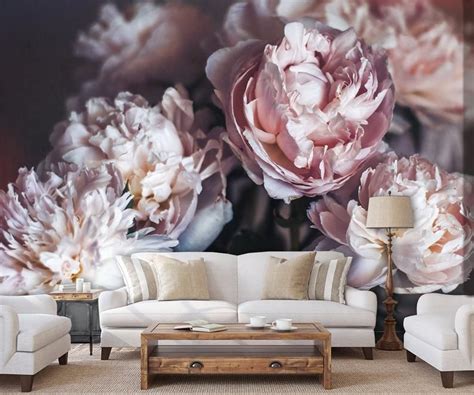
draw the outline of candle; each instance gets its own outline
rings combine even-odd
[[[83,285],[83,291],[84,293],[88,293],[91,292],[91,283],[89,282],[84,282]]]
[[[79,277],[76,281],[76,292],[83,292],[84,279],[80,278]]]

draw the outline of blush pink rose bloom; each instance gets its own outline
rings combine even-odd
[[[352,200],[347,204],[339,202],[334,196],[326,195],[323,199],[312,203],[307,213],[315,228],[321,231],[330,239],[342,245],[345,250],[356,257],[347,282],[354,287],[369,288],[384,283],[386,274],[386,257],[385,246],[387,239],[385,230],[367,229],[365,225],[369,198],[373,196],[387,195],[390,190],[393,195],[410,196],[415,219],[414,229],[399,230],[393,242],[393,261],[396,269],[395,282],[397,292],[430,292],[440,289],[448,291],[465,282],[472,270],[472,262],[470,258],[473,242],[472,232],[473,228],[472,207],[466,204],[465,193],[470,185],[466,178],[456,173],[448,173],[417,155],[407,158],[398,159],[392,153],[380,164],[362,173],[357,200]]]
[[[317,23],[305,28],[303,24],[295,22],[285,25],[285,35],[277,46],[251,40],[215,52],[208,60],[206,71],[215,88],[225,114],[229,143],[253,181],[264,186],[271,197],[288,201],[304,196],[316,196],[342,187],[377,150],[390,124],[394,104],[393,89],[383,53],[372,49],[357,39],[353,29],[341,32]]]

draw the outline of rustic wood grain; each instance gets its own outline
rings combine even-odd
[[[290,332],[276,332],[267,328],[259,330],[250,329],[243,324],[225,324],[228,329],[222,332],[206,333],[173,329],[178,324],[163,324],[153,323],[141,333],[141,389],[148,389],[153,375],[160,374],[309,374],[322,375],[322,383],[325,389],[331,389],[331,333],[319,323],[297,324],[298,330]],[[312,340],[315,346],[284,345],[252,346],[231,346],[227,345],[205,346],[154,346],[161,340]]]
[[[64,292],[54,291],[49,294],[54,300],[59,301],[79,301],[83,300],[86,301],[93,300],[97,300],[102,290],[91,290],[91,292],[78,292],[72,291]]]

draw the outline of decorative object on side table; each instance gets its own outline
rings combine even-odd
[[[397,303],[393,296],[392,255],[392,238],[397,235],[393,231],[393,229],[408,228],[412,228],[414,224],[413,215],[410,198],[406,196],[392,196],[390,192],[388,196],[376,196],[369,199],[366,227],[374,229],[386,229],[388,238],[387,249],[387,273],[385,289],[387,298],[383,301],[386,307],[386,317],[384,321],[384,330],[383,335],[376,344],[376,348],[383,350],[403,350],[403,345],[396,333],[396,321],[394,317],[394,310]]]
[[[102,291],[101,289],[92,289],[88,292],[78,292],[72,289],[65,289],[51,292],[50,294],[57,302],[59,306],[58,313],[63,315],[68,316],[68,304],[80,303],[87,304],[88,308],[88,331],[90,355],[93,355],[93,324],[94,306],[97,310],[99,296]],[[69,317],[72,319],[75,317]]]

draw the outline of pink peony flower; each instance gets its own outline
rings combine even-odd
[[[134,207],[138,212],[138,228],[154,227],[154,233],[180,240],[180,244],[196,249],[205,249],[215,239],[222,228],[232,217],[231,204],[225,198],[226,179],[224,175],[226,162],[222,160],[222,144],[217,137],[212,137],[213,131],[207,136],[200,130],[195,128],[192,103],[183,89],[168,88],[158,106],[150,107],[144,98],[127,93],[119,93],[113,104],[102,98],[89,99],[83,113],[72,113],[68,121],[58,124],[51,138],[54,149],[47,158],[45,166],[56,161],[65,161],[94,169],[104,163],[111,163],[116,166],[133,197]],[[193,225],[194,233],[188,229],[193,222],[200,219],[200,223],[214,222],[213,232],[200,233],[199,226]],[[209,215],[197,216],[198,211],[204,211]]]
[[[407,158],[398,159],[392,154],[387,157],[385,161],[363,173],[360,183],[358,198],[345,204],[328,195],[310,205],[308,215],[315,228],[320,230],[329,238],[349,248],[357,257],[348,278],[349,284],[358,287],[368,288],[384,283],[386,272],[386,259],[385,246],[387,239],[385,230],[367,229],[365,225],[369,197],[389,194],[410,196],[415,218],[415,225],[413,229],[399,230],[393,242],[393,262],[398,271],[395,277],[397,292],[430,292],[440,289],[448,291],[465,282],[472,270],[472,263],[469,258],[471,253],[473,241],[472,233],[473,221],[471,207],[465,205],[464,199],[465,179],[457,173],[450,174],[417,155]]]
[[[281,40],[283,34],[285,23],[290,22],[297,21],[303,18],[311,17],[319,21],[324,21],[325,17],[325,7],[331,0],[246,0],[235,3],[228,9],[223,26],[221,34],[222,40],[226,46],[232,46],[236,44],[240,41],[251,39],[259,39],[269,43],[276,43]]]
[[[100,11],[99,20],[86,32],[81,33],[78,38],[75,50],[77,55],[89,61],[98,68],[96,75],[82,85],[79,96],[69,100],[69,108],[79,108],[89,97],[100,96],[114,97],[118,92],[126,90],[137,92],[155,99],[163,92],[162,86],[178,83],[192,84],[202,77],[206,60],[213,47],[213,21],[196,7],[191,5],[170,3],[163,5],[156,5],[148,1],[135,3],[122,13],[112,4],[105,4]]]
[[[382,46],[387,49],[389,68],[395,85],[397,102],[410,107],[416,111],[443,117],[448,120],[459,122],[463,114],[463,43],[457,32],[453,22],[427,0],[393,0],[389,1],[373,0],[356,0],[352,1],[334,0],[327,9],[327,20],[329,25],[341,29],[353,27],[358,35],[372,45]]]
[[[103,261],[117,254],[172,247],[177,242],[161,237],[145,237],[138,241],[138,236],[127,238],[128,231],[133,225],[137,212],[127,208],[132,196],[123,192],[124,185],[118,172],[111,165],[103,166],[93,170],[79,169],[73,165],[61,164],[42,179],[32,170],[20,169],[16,182],[9,184],[7,191],[0,191],[0,294],[17,294],[47,292],[58,282],[67,281],[77,274],[89,278]]]
[[[242,42],[232,48],[220,49],[209,58],[206,71],[222,104],[226,117],[228,140],[250,177],[258,184],[263,184],[271,197],[287,201],[304,196],[313,196],[323,194],[342,187],[376,151],[389,126],[393,108],[393,90],[383,54],[368,47],[358,39],[352,29],[341,33],[318,23],[307,29],[300,23],[286,24],[284,37],[277,46],[255,41]]]

